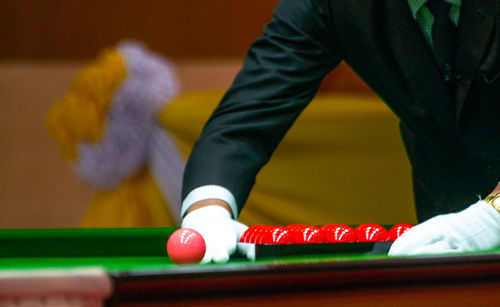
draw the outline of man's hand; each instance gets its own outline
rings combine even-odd
[[[487,203],[483,201],[479,201],[461,212],[437,216],[414,227],[408,231],[395,241],[389,252],[389,256],[419,255],[423,255],[464,252],[471,252],[491,249],[500,247],[500,213],[498,212]]]
[[[217,205],[209,205],[190,211],[183,220],[182,225],[183,228],[191,228],[199,232],[204,238],[206,245],[206,253],[201,263],[207,263],[212,261],[218,263],[222,263],[227,262],[229,258],[237,249],[237,243],[244,231],[249,227],[232,219],[229,211],[222,207]]]

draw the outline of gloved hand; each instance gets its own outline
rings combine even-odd
[[[232,219],[229,212],[225,209],[216,205],[208,206],[194,210],[185,216],[182,222],[182,228],[191,228],[199,232],[205,240],[206,246],[206,251],[201,263],[207,263],[212,261],[216,263],[222,263],[227,262],[230,256],[236,251],[239,240],[241,236],[248,227],[247,226]],[[251,257],[251,249],[243,248],[239,251],[248,257]]]
[[[425,255],[446,253],[469,252],[492,249],[500,246],[500,213],[498,212],[487,203],[483,201],[479,201],[460,212],[436,216],[412,228],[395,241],[389,252],[389,256],[420,255]]]

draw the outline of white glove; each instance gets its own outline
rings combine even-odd
[[[206,251],[201,263],[207,263],[212,261],[216,263],[223,263],[228,261],[230,256],[236,251],[239,240],[241,236],[248,227],[247,226],[232,219],[229,212],[225,209],[217,205],[213,205],[194,210],[185,216],[182,222],[182,228],[191,228],[199,232],[205,240],[206,246]],[[246,250],[242,250],[242,252],[246,254]]]
[[[389,256],[420,255],[425,255],[446,253],[471,252],[491,249],[500,247],[500,214],[487,203],[483,201],[479,201],[460,212],[436,216],[412,228],[395,241],[389,252]]]

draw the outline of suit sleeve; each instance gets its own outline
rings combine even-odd
[[[340,57],[335,41],[329,5],[330,1],[322,0],[285,0],[279,2],[274,12],[272,21],[265,27],[263,36],[256,41],[249,49],[242,69],[206,124],[199,139],[196,143],[188,160],[184,174],[182,196],[183,200],[191,190],[204,185],[217,185],[227,188],[235,197],[238,209],[242,208],[254,183],[257,173],[267,162],[278,144],[300,113],[309,103],[317,91],[323,77],[339,63]]]

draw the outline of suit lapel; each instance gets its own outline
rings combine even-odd
[[[457,44],[456,61],[455,66],[458,73],[462,75],[462,79],[460,80],[457,88],[456,105],[456,118],[458,119],[468,91],[476,73],[487,47],[493,32],[495,8],[495,0],[463,0],[460,15],[457,37]]]
[[[431,50],[424,38],[416,21],[414,20],[408,5],[407,1],[384,0],[385,4],[385,30],[387,37],[395,58],[405,78],[410,86],[411,95],[415,98],[413,103],[423,104],[425,107],[425,111],[431,114],[437,124],[449,133],[453,134],[456,132],[455,123],[455,115],[452,98],[436,63]]]

